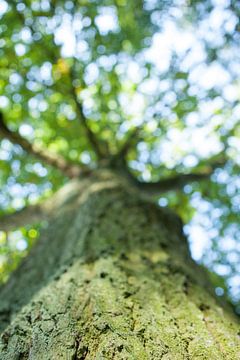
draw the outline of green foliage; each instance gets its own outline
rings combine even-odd
[[[0,255],[0,282],[5,282],[8,278],[9,274],[18,266],[23,257],[25,257],[37,238],[39,233],[39,229],[35,227],[30,227],[26,228],[21,228],[16,231],[12,232],[8,234],[0,231],[0,250],[1,248]]]
[[[9,127],[39,147],[60,155],[72,163],[97,167],[97,156],[87,136],[83,122],[79,117],[74,93],[81,104],[89,127],[112,156],[116,154],[136,127],[141,128],[139,138],[128,151],[127,164],[133,175],[144,181],[154,181],[183,173],[205,171],[214,157],[221,160],[223,156],[228,159],[225,165],[217,167],[210,180],[189,184],[182,189],[164,194],[158,199],[160,204],[171,206],[181,215],[185,223],[200,223],[208,232],[210,250],[203,251],[201,261],[213,270],[220,264],[230,269],[223,274],[230,283],[239,276],[239,250],[237,220],[240,202],[239,195],[239,158],[238,151],[240,134],[238,101],[240,92],[239,71],[239,6],[237,2],[212,1],[104,0],[78,1],[44,0],[7,2],[0,0],[0,106]],[[60,171],[28,154],[18,145],[2,138],[0,152],[1,184],[0,205],[1,214],[21,208],[53,193],[68,180]],[[1,231],[0,249],[2,278],[11,271],[33,243],[28,229],[20,229],[21,236],[26,242],[27,249],[21,250],[7,241],[8,236]],[[236,285],[230,295],[237,300]],[[204,216],[208,217],[207,225],[203,223]],[[209,205],[201,210],[200,203]],[[215,229],[214,236],[209,230]],[[228,249],[229,238],[232,245]]]

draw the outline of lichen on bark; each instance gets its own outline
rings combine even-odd
[[[105,170],[87,179],[73,182],[55,198],[56,204],[48,228],[44,230],[39,241],[29,256],[12,276],[1,292],[0,316],[2,333],[0,353],[3,360],[22,359],[140,359],[223,359],[236,360],[240,358],[239,329],[237,321],[227,307],[221,307],[214,295],[205,273],[190,258],[186,240],[183,235],[181,222],[176,215],[145,200],[120,177]]]

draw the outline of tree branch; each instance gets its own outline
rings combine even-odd
[[[73,67],[72,69],[71,67],[70,72],[71,90],[74,102],[75,102],[77,111],[79,116],[79,121],[80,119],[81,123],[85,130],[88,139],[92,147],[96,154],[100,159],[104,158],[106,154],[104,152],[101,147],[101,145],[94,133],[91,129],[88,124],[87,119],[84,114],[82,105],[79,100],[76,92],[76,88],[74,87],[73,82],[75,80]]]
[[[31,205],[18,211],[11,214],[4,215],[0,217],[0,231],[4,231],[7,232],[15,230],[17,228],[26,226],[27,224],[31,224],[39,222],[47,219],[48,213],[44,207],[44,206],[37,204],[39,205]]]
[[[150,194],[155,195],[164,192],[181,189],[187,184],[196,181],[201,181],[206,179],[209,178],[210,174],[203,174],[199,173],[199,174],[195,173],[197,174],[184,174],[171,177],[155,182],[146,183],[138,181],[136,183],[137,187],[141,190],[145,191]]]
[[[135,180],[135,184],[139,189],[148,193],[152,195],[157,195],[163,192],[174,190],[179,190],[189,183],[197,181],[197,182],[205,180],[210,178],[216,168],[221,167],[225,165],[227,160],[225,156],[216,160],[208,163],[206,167],[202,172],[185,174],[181,174],[160,180],[156,182],[152,182],[146,183]]]
[[[65,211],[71,211],[73,205],[71,201],[69,204],[69,198],[79,200],[79,193],[83,191],[82,184],[76,179],[69,181],[64,187],[62,187],[52,195],[46,199],[34,205],[28,205],[22,209],[10,214],[3,214],[0,218],[0,231],[11,231],[17,228],[36,223],[38,223],[45,220],[49,222],[52,217],[56,217],[60,214]]]
[[[132,131],[123,145],[116,156],[116,158],[121,158],[121,159],[125,158],[127,154],[131,148],[134,144],[135,143],[139,141],[139,136],[141,129],[141,127],[137,127]]]
[[[69,163],[64,158],[59,155],[52,154],[47,151],[40,149],[36,145],[32,144],[27,140],[20,135],[17,131],[13,131],[8,128],[4,121],[3,115],[0,111],[0,135],[4,136],[13,143],[20,145],[26,152],[31,154],[37,157],[42,161],[49,165],[53,166],[60,170],[64,174],[71,178],[79,176],[83,171],[83,170],[80,166]]]

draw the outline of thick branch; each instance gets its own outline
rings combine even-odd
[[[185,174],[181,174],[160,180],[156,182],[151,182],[147,183],[141,182],[137,180],[134,180],[136,186],[142,190],[147,192],[149,194],[153,195],[157,195],[160,193],[169,191],[174,190],[180,190],[186,185],[192,182],[197,182],[205,180],[210,178],[216,168],[222,167],[227,163],[227,159],[224,153],[220,153],[218,156],[214,156],[213,158],[206,161],[206,167],[201,171],[193,173]]]
[[[37,223],[47,219],[47,217],[48,213],[43,205],[31,205],[16,212],[11,214],[4,215],[0,217],[0,231],[6,231],[4,232],[12,231],[20,227],[23,227],[29,224]]]
[[[117,158],[121,158],[121,159],[125,158],[129,151],[132,147],[133,146],[139,141],[139,136],[141,129],[141,127],[137,127],[132,131],[123,145],[116,156]]]
[[[82,189],[81,184],[78,179],[74,179],[70,181],[65,186],[61,188],[55,193],[50,197],[43,201],[35,205],[29,205],[22,209],[13,213],[0,216],[0,231],[11,231],[19,227],[23,227],[30,224],[38,223],[45,220],[50,221],[51,218],[56,217],[63,211],[65,211],[68,207],[71,208],[72,202],[70,204],[66,204],[66,196],[68,196],[72,199],[76,199]]]
[[[52,154],[47,151],[41,149],[35,145],[30,143],[30,142],[21,136],[18,132],[10,130],[6,125],[4,121],[2,113],[0,111],[0,135],[4,136],[13,143],[20,145],[26,152],[31,154],[39,158],[39,159],[47,164],[55,167],[71,178],[79,176],[82,172],[81,166],[71,164],[64,159],[64,158],[59,155]]]
[[[171,177],[155,182],[146,183],[138,181],[136,183],[137,187],[142,190],[145,191],[150,194],[155,195],[159,194],[160,193],[169,191],[174,190],[182,189],[185,185],[195,181],[201,181],[209,178],[212,172],[211,173],[187,174],[178,175],[173,177]]]
[[[79,100],[73,82],[75,78],[74,76],[73,69],[70,69],[71,90],[74,102],[75,102],[78,115],[80,121],[85,130],[88,139],[92,147],[96,154],[100,159],[105,157],[105,155],[101,147],[100,143],[94,133],[91,129],[88,124],[87,119],[84,114],[82,105]]]

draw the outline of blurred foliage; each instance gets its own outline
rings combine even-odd
[[[207,166],[211,158],[226,155],[229,159],[224,167],[217,168],[209,181],[186,185],[183,190],[172,191],[161,196],[158,200],[160,205],[173,207],[183,218],[194,258],[225,278],[225,287],[214,280],[216,285],[228,291],[234,302],[240,299],[240,249],[238,219],[240,201],[239,184],[240,107],[239,24],[240,7],[238,1],[215,0],[207,1],[177,0],[173,1],[145,0],[80,0],[24,0],[0,1],[0,108],[10,129],[19,131],[21,135],[37,145],[63,156],[71,162],[96,166],[97,158],[85,134],[83,125],[78,119],[76,105],[73,95],[74,88],[90,127],[100,141],[106,141],[111,154],[116,154],[136,126],[142,128],[138,144],[129,151],[127,161],[131,172],[142,181],[153,181],[180,173],[187,173],[200,170]],[[37,160],[6,139],[2,139],[0,150],[0,214],[10,212],[49,196],[69,180],[57,170]],[[10,234],[0,233],[0,278],[4,280],[30,248],[40,230],[36,228],[20,229]],[[194,231],[199,225],[204,229],[205,234]]]

